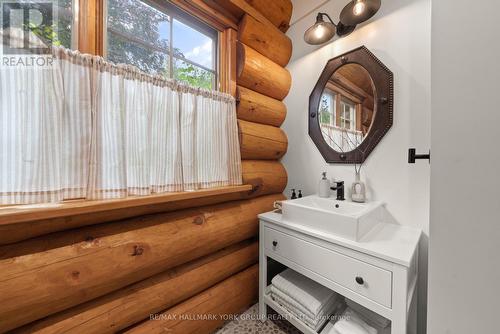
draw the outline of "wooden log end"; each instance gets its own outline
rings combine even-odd
[[[238,33],[238,40],[254,49],[261,54],[283,67],[287,66],[292,54],[292,42],[290,38],[273,25],[260,21],[248,14],[245,14],[240,22]]]
[[[237,114],[239,119],[252,122],[280,127],[285,120],[287,112],[286,105],[281,101],[269,97],[249,89],[238,85],[236,90],[237,106]]]

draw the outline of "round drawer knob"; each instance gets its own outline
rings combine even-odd
[[[275,247],[276,247],[278,243],[277,241],[273,241],[272,243],[274,248]]]
[[[360,285],[363,285],[364,284],[364,280],[363,278],[358,276],[358,277],[355,278],[356,282]]]

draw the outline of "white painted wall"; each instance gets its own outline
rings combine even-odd
[[[303,32],[314,23],[317,11],[327,12],[335,21],[347,0],[330,0],[309,14],[308,0],[294,0],[294,7],[298,12],[294,12],[295,22],[287,33],[292,38],[294,49],[292,60],[288,67],[292,75],[292,88],[285,102],[289,111],[284,125],[289,141],[288,151],[283,160],[289,175],[287,194],[291,188],[303,189],[304,194],[316,193],[321,171],[327,171],[330,177],[345,181],[348,188],[354,180],[354,166],[327,165],[308,135],[308,102],[309,96],[324,66],[329,59],[364,44],[387,66],[394,72],[395,88],[394,123],[393,127],[365,162],[362,177],[367,182],[369,199],[386,201],[388,209],[399,224],[421,227],[428,236],[429,208],[429,164],[423,160],[412,166],[407,163],[407,149],[415,146],[419,152],[424,152],[430,148],[430,41],[431,7],[430,0],[384,0],[378,14],[350,35],[321,47],[307,45],[303,40]],[[424,334],[426,321],[426,303],[427,237],[424,237],[421,247],[421,272],[419,298],[419,332]],[[323,1],[313,1],[311,6],[316,6]]]
[[[441,0],[432,2],[432,139],[430,251],[429,262],[429,310],[428,323],[429,333],[469,334],[474,333],[499,333],[500,285],[500,196],[500,160],[499,135],[500,113],[498,101],[500,70],[500,46],[498,42],[500,4],[499,0],[486,0],[478,2],[463,0]]]
[[[293,25],[304,17],[312,12],[317,13],[316,9],[330,1],[331,0],[292,0],[293,6],[293,10],[290,25]]]

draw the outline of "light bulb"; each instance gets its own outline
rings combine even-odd
[[[319,39],[323,37],[325,33],[325,29],[322,24],[318,25],[314,31],[314,33],[315,37]]]
[[[354,6],[353,7],[353,14],[357,16],[361,15],[365,10],[366,6],[364,0],[356,0],[356,2]]]

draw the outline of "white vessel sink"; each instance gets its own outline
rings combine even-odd
[[[378,224],[383,221],[385,207],[382,202],[357,203],[346,201],[338,201],[334,198],[321,198],[316,195],[312,195],[297,199],[284,201],[282,203],[282,221],[305,226],[324,232],[335,234],[351,240],[358,241],[367,233]]]

